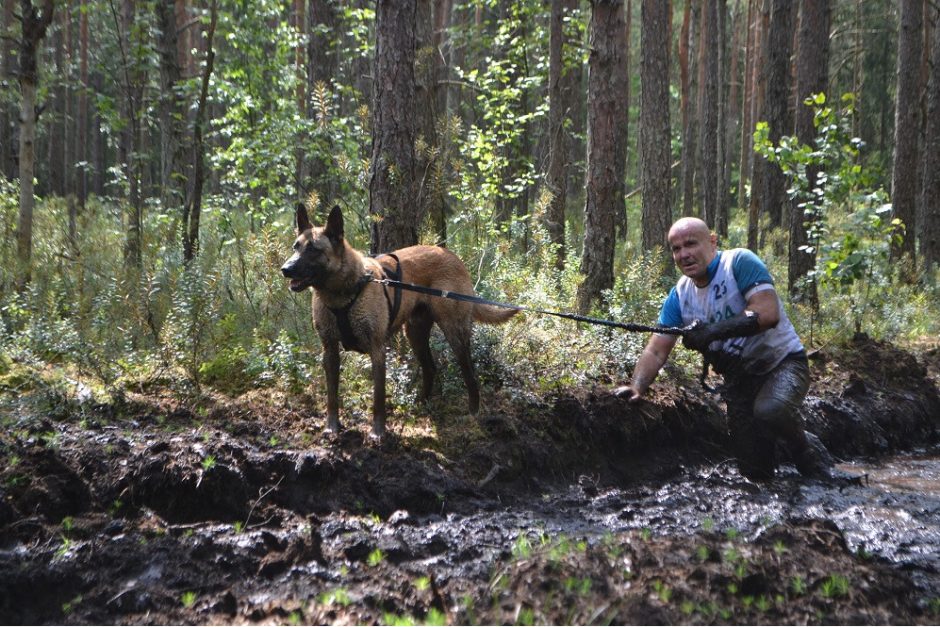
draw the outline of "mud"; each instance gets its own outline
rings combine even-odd
[[[389,434],[380,444],[369,440],[364,419],[336,438],[322,437],[323,417],[285,398],[204,396],[198,403],[181,401],[164,389],[138,393],[122,406],[73,401],[45,413],[28,411],[22,394],[4,396],[5,427],[0,436],[0,620],[10,624],[418,623],[743,623],[936,624],[940,616],[940,403],[937,391],[940,355],[927,351],[917,356],[859,337],[851,347],[814,354],[812,387],[803,416],[852,475],[867,475],[867,485],[805,481],[786,463],[772,482],[757,485],[742,478],[729,458],[722,407],[693,381],[656,385],[653,402],[631,407],[600,386],[523,406],[495,401],[477,418],[418,408],[392,416]]]

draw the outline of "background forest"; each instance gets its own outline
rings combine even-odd
[[[719,232],[722,247],[748,246],[767,260],[804,341],[816,346],[861,333],[904,343],[935,342],[940,324],[937,264],[940,254],[940,5],[929,0],[594,0],[379,0],[42,0],[3,0],[0,106],[0,308],[4,369],[58,364],[56,385],[88,385],[118,398],[129,388],[162,381],[185,393],[209,387],[233,394],[261,387],[297,393],[321,389],[318,345],[309,320],[309,294],[292,295],[278,272],[293,239],[293,207],[304,201],[319,223],[335,203],[344,209],[347,237],[357,249],[382,252],[415,242],[444,243],[464,259],[486,297],[550,309],[580,311],[624,321],[652,323],[675,275],[661,245],[674,217],[700,215]],[[476,361],[484,379],[523,395],[627,377],[645,338],[528,315],[498,329],[477,329]],[[411,372],[406,361],[389,364],[393,400],[409,402]],[[364,377],[345,377],[347,401],[365,408],[369,393]],[[345,353],[344,367],[367,368],[367,359]],[[446,366],[443,386],[461,389],[453,368]],[[691,367],[692,356],[680,354],[679,367]]]

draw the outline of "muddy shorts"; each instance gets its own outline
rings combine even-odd
[[[799,411],[809,387],[809,365],[804,351],[788,356],[767,374],[726,376],[722,394],[727,406],[729,426],[734,450],[742,474],[753,480],[764,480],[772,478],[777,465],[776,452],[776,441],[781,439],[793,455],[806,448],[806,439]]]

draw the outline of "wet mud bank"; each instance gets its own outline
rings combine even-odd
[[[812,360],[814,380],[803,418],[852,473],[869,475],[868,485],[830,485],[801,479],[786,463],[774,481],[759,486],[742,479],[731,462],[720,402],[693,382],[657,385],[651,402],[632,407],[599,386],[523,408],[485,410],[481,415],[409,420],[399,413],[390,420],[391,433],[379,444],[368,440],[364,421],[332,439],[321,436],[323,416],[269,402],[215,398],[196,412],[161,394],[135,396],[130,407],[80,407],[48,417],[12,417],[0,443],[0,621],[7,623],[127,624],[134,623],[691,623],[936,623],[940,618],[940,356],[936,350],[914,355],[859,337],[850,347],[820,351]]]

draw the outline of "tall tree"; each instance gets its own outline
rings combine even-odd
[[[920,249],[920,261],[929,273],[940,268],[940,4],[934,3],[931,8],[932,35],[930,71],[927,86],[927,111],[922,168],[922,219],[919,223]]]
[[[183,230],[184,240],[183,245],[184,259],[187,263],[193,259],[198,252],[202,196],[204,183],[205,155],[203,132],[208,104],[208,90],[214,67],[215,53],[213,42],[218,18],[218,0],[211,0],[210,9],[210,21],[205,34],[205,61],[200,86],[200,92],[193,129],[192,164],[192,175],[183,216]]]
[[[176,5],[176,0],[157,0],[154,6],[157,29],[156,49],[159,57],[160,79],[159,107],[160,133],[160,184],[162,205],[167,210],[181,211],[185,195],[185,176],[183,168],[184,155],[182,151],[185,118],[183,101],[180,93],[181,71],[179,59]]]
[[[565,122],[570,119],[570,111],[572,95],[570,88],[570,83],[565,81],[564,28],[565,17],[570,16],[575,6],[574,0],[551,0],[549,72],[549,118],[548,122],[549,144],[549,161],[546,184],[553,197],[543,220],[552,244],[556,246],[555,267],[559,269],[564,268],[565,252],[565,212],[567,200],[567,192],[569,153],[569,137]]]
[[[751,189],[748,201],[747,247],[753,250],[757,250],[760,219],[761,192],[763,185],[763,172],[767,161],[753,152],[753,130],[763,112],[766,95],[766,87],[768,75],[766,68],[766,41],[768,37],[770,18],[770,0],[760,0],[760,9],[755,21],[754,52],[756,59],[752,64],[750,106],[750,122],[742,131],[742,168],[745,164],[745,152],[748,156],[747,163],[751,181]]]
[[[922,51],[923,0],[900,0],[900,27],[897,50],[895,123],[892,181],[891,190],[893,217],[902,221],[906,231],[900,243],[892,247],[892,258],[899,259],[905,255],[915,258],[916,212],[918,177],[920,74],[916,69],[919,65]]]
[[[641,102],[639,132],[642,193],[642,246],[646,251],[658,246],[665,246],[668,229],[672,221],[671,208],[671,168],[669,100],[669,87],[671,3],[658,0],[643,0],[641,19],[642,28],[641,59]]]
[[[307,67],[308,57],[305,42],[307,35],[306,0],[293,0],[293,9],[291,13],[292,25],[297,35],[297,44],[294,51],[294,65],[296,81],[296,87],[295,96],[297,108],[302,118],[307,118],[307,98],[306,91],[308,71]],[[304,197],[303,191],[307,170],[307,160],[305,146],[307,142],[306,134],[302,129],[298,134],[295,156],[294,186],[298,197]]]
[[[718,151],[719,93],[721,72],[718,64],[720,56],[718,31],[719,9],[719,0],[704,0],[701,19],[701,77],[699,108],[700,114],[700,141],[701,189],[702,200],[701,207],[702,217],[711,228],[716,224],[718,201],[718,183],[722,174]]]
[[[143,49],[143,29],[133,28],[136,21],[136,6],[134,0],[122,0],[119,14],[113,0],[109,3],[117,38],[121,59],[122,114],[126,122],[118,144],[118,150],[129,188],[128,202],[125,211],[125,225],[124,262],[127,269],[140,269],[142,265],[143,201],[141,195],[142,162],[140,148],[145,77],[139,58],[139,51]]]
[[[441,113],[438,109],[439,52],[435,44],[435,33],[434,2],[430,0],[417,0],[415,35],[416,41],[415,68],[417,129],[421,150],[416,153],[416,165],[419,171],[418,201],[423,204],[421,213],[430,217],[439,242],[446,242],[447,236],[444,195],[440,146],[437,125]]]
[[[829,38],[830,34],[831,12],[830,0],[802,0],[800,4],[797,55],[795,134],[802,144],[813,145],[817,134],[814,123],[814,108],[803,104],[804,100],[814,94],[828,92]],[[812,270],[815,264],[815,251],[807,250],[808,240],[807,229],[815,219],[818,209],[813,199],[802,198],[800,202],[807,202],[807,207],[794,206],[790,207],[789,230],[790,235],[789,244],[788,287],[791,294],[806,296],[814,300],[816,292],[812,289],[801,294],[797,292],[797,283]],[[816,188],[819,169],[815,167],[808,167],[806,173],[809,191]]]
[[[31,279],[31,261],[33,214],[35,203],[33,178],[35,163],[36,105],[38,78],[38,48],[52,21],[54,13],[54,0],[44,0],[41,9],[33,5],[32,0],[20,0],[21,36],[19,42],[19,64],[18,75],[21,94],[19,158],[20,193],[17,238],[17,259],[19,266],[16,274],[18,287],[24,287]]]
[[[578,309],[586,313],[594,301],[599,299],[602,291],[613,287],[613,268],[617,213],[623,211],[624,187],[626,111],[621,100],[627,78],[624,61],[625,41],[623,0],[592,0],[588,94],[588,163],[586,189],[584,242],[580,272],[586,276],[577,293]]]
[[[781,137],[792,132],[792,121],[789,108],[790,84],[790,59],[792,48],[794,19],[795,13],[791,0],[772,0],[769,28],[765,49],[766,94],[761,119],[769,125],[769,139],[777,146]],[[760,204],[761,211],[767,215],[769,228],[777,228],[783,225],[783,212],[786,201],[786,178],[779,166],[762,158],[757,161],[762,171],[761,175]]]
[[[16,177],[16,149],[14,133],[14,118],[13,107],[4,102],[0,106],[0,175],[11,179]],[[14,55],[14,40],[12,36],[6,37],[12,31],[14,19],[14,8],[17,0],[2,0],[0,15],[0,56],[0,81],[5,82],[13,79]]]
[[[77,149],[76,157],[78,164],[76,172],[76,190],[78,197],[78,205],[80,209],[84,209],[88,193],[88,171],[87,162],[89,155],[87,144],[89,119],[88,115],[89,59],[88,7],[87,0],[80,0],[79,7],[79,81],[76,125],[77,129],[76,139]]]
[[[694,212],[694,193],[696,182],[698,136],[698,107],[697,103],[698,81],[699,32],[701,8],[701,0],[688,0],[685,5],[679,43],[680,95],[680,118],[682,138],[681,151],[679,194],[682,200],[682,214],[689,216]]]
[[[416,199],[415,158],[414,150],[415,130],[415,89],[414,68],[416,0],[378,0],[376,11],[376,42],[373,87],[373,142],[369,176],[370,180],[370,213],[372,217],[371,252],[376,253],[389,251],[417,243],[419,226],[423,217]]]

